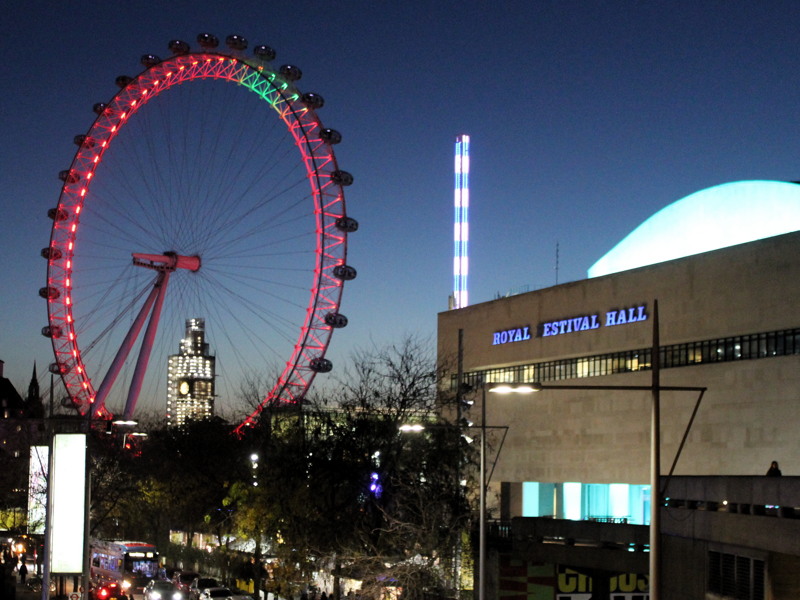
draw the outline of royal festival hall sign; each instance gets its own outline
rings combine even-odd
[[[536,332],[537,337],[549,337],[582,331],[594,330],[599,328],[634,323],[647,320],[646,305],[639,305],[634,307],[619,309],[612,309],[605,312],[582,315],[540,323],[537,327]],[[499,331],[493,333],[492,344],[499,345],[528,340],[533,337],[530,326],[523,326]]]

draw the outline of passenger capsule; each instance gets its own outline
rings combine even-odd
[[[133,78],[125,75],[119,75],[115,80],[116,85],[121,89],[125,87],[134,80]]]
[[[293,65],[282,65],[279,70],[280,74],[288,81],[294,82],[300,80],[302,76],[302,71],[297,67]]]
[[[60,298],[60,292],[58,289],[51,286],[46,286],[48,287],[43,287],[39,289],[39,296],[46,299],[50,300],[54,300]]]
[[[333,270],[333,275],[337,278],[343,281],[349,281],[355,279],[357,275],[356,269],[351,266],[342,264],[344,265],[336,265]]]
[[[49,218],[55,221],[64,221],[69,217],[68,213],[65,209],[61,208],[50,208],[47,214]]]
[[[108,105],[106,103],[100,102],[94,104],[92,109],[94,113],[98,114],[96,115],[101,115],[106,109]]]
[[[78,182],[80,179],[80,175],[74,171],[70,170],[63,170],[59,172],[58,177],[61,181],[70,184]]]
[[[202,33],[197,35],[197,41],[203,49],[212,49],[217,48],[219,44],[219,40],[215,35],[208,33]]]
[[[50,373],[58,375],[62,374],[67,372],[68,366],[55,362],[49,365],[48,369]]]
[[[161,58],[155,55],[151,54],[144,54],[140,59],[141,64],[147,68],[150,68],[160,63],[161,62]]]
[[[336,170],[331,173],[331,180],[335,183],[342,186],[348,186],[352,184],[354,180],[352,175],[348,172],[341,170]]]
[[[57,339],[61,337],[62,332],[60,327],[56,326],[49,326],[49,325],[42,328],[41,332],[43,336],[53,339]]]
[[[95,146],[95,143],[93,139],[89,137],[84,134],[78,134],[73,139],[73,143],[78,146],[86,146],[87,148],[91,148]]]
[[[352,233],[358,230],[359,224],[357,220],[353,218],[344,216],[337,219],[335,223],[336,227],[340,230],[348,233]]]
[[[307,107],[315,110],[324,107],[324,100],[322,96],[317,93],[309,92],[302,95],[302,101]]]
[[[348,325],[348,320],[346,316],[340,313],[331,312],[326,314],[324,319],[326,324],[334,328],[342,328]]]
[[[315,358],[310,362],[309,367],[314,371],[318,373],[326,373],[331,371],[333,367],[332,361],[324,358]]]
[[[233,34],[226,36],[226,44],[231,50],[241,51],[246,49],[248,44],[247,39],[240,35]]]
[[[40,254],[44,258],[50,260],[58,260],[62,258],[62,253],[60,249],[51,247],[46,247],[41,250]]]
[[[339,144],[342,140],[342,135],[336,130],[328,128],[325,128],[320,131],[320,138],[324,141],[332,145]]]
[[[270,61],[275,59],[276,53],[274,49],[266,45],[256,45],[253,51],[254,55],[263,60]]]
[[[188,43],[181,40],[173,40],[168,43],[168,48],[173,54],[178,55],[184,55],[190,53],[190,47]]]

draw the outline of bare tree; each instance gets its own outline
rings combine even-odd
[[[407,597],[441,594],[446,587],[453,587],[453,567],[461,536],[468,528],[470,509],[460,479],[466,463],[474,459],[457,426],[437,420],[439,377],[432,343],[409,336],[396,344],[355,355],[352,368],[340,379],[341,393],[327,397],[325,405],[307,408],[305,416],[307,469],[317,493],[304,508],[307,516],[298,520],[310,524],[312,532],[305,534],[309,552],[333,565],[334,576],[349,574],[379,588],[388,578],[403,586]],[[421,436],[401,433],[400,426],[411,422],[429,426]]]

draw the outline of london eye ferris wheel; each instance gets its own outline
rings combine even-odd
[[[324,105],[322,95],[296,88],[302,72],[294,65],[273,66],[275,51],[261,44],[248,51],[248,41],[240,35],[228,35],[223,49],[213,34],[199,34],[196,49],[179,39],[169,43],[170,57],[142,56],[139,75],[117,77],[118,92],[107,102],[94,104],[95,119],[86,133],[74,137],[77,150],[69,167],[58,174],[63,184],[57,206],[49,211],[52,226],[49,245],[41,251],[47,262],[47,284],[39,292],[48,302],[48,324],[41,333],[51,339],[55,358],[49,369],[61,377],[71,405],[81,413],[108,419],[114,413],[131,418],[140,397],[157,404],[165,399],[166,357],[175,350],[185,319],[203,316],[217,356],[220,395],[233,401],[246,381],[268,381],[257,406],[243,420],[242,426],[252,424],[267,403],[296,403],[302,399],[317,374],[330,371],[333,365],[325,356],[334,329],[348,325],[339,307],[344,283],[357,275],[346,259],[348,236],[359,224],[345,212],[344,189],[354,178],[338,166],[333,147],[342,140],[338,131],[324,127],[317,114]]]

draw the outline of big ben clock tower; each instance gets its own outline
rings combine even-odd
[[[179,353],[169,357],[168,366],[167,407],[167,425],[173,427],[179,427],[185,424],[187,420],[199,420],[211,418],[214,412],[214,397],[215,357],[209,354],[209,345],[205,340],[205,324],[204,319],[195,318],[186,320],[186,335],[181,341]]]

